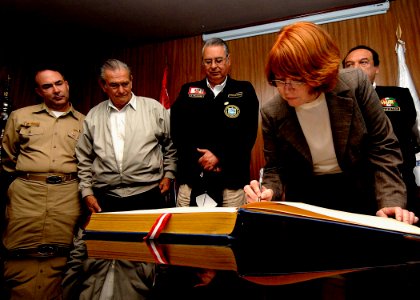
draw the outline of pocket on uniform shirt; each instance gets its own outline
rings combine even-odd
[[[80,130],[76,129],[71,130],[69,133],[68,131],[68,136],[73,139],[77,141],[79,138],[81,134]]]

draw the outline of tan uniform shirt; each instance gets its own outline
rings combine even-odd
[[[42,172],[72,173],[77,171],[77,160],[75,154],[75,147],[83,126],[84,115],[72,108],[57,119],[44,104],[31,106],[22,108],[12,112],[9,117],[5,129],[4,136],[2,142],[2,165],[5,171],[10,172],[18,171],[27,172]]]

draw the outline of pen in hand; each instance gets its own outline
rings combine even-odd
[[[264,168],[261,168],[259,174],[259,184],[260,194],[262,191],[262,182],[263,178]],[[260,202],[261,200],[261,196],[259,196],[257,200],[257,202]]]

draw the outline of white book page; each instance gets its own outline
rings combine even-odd
[[[398,221],[392,218],[387,218],[375,216],[360,214],[330,209],[325,208],[311,205],[299,202],[279,202],[277,203],[299,208],[321,214],[327,216],[347,221],[356,224],[377,228],[408,233],[418,235],[420,235],[420,227],[419,227]]]
[[[100,214],[154,214],[175,213],[199,213],[208,212],[212,213],[216,212],[231,213],[236,213],[238,209],[237,207],[171,207],[169,208],[156,209],[138,210],[127,211],[113,212],[105,212]]]

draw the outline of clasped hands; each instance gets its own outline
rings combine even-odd
[[[386,217],[392,217],[399,221],[410,224],[414,224],[418,222],[419,218],[412,212],[408,210],[404,209],[400,207],[385,207],[380,209],[376,212],[376,216],[388,218]],[[272,189],[267,189],[264,185],[261,191],[259,187],[259,182],[255,180],[252,180],[249,185],[244,186],[244,190],[246,197],[247,203],[257,202],[258,200],[263,201],[271,201],[272,197],[273,197],[274,193]]]
[[[204,171],[213,172],[217,172],[215,173],[221,172],[221,167],[217,164],[219,164],[219,160],[210,150],[197,148],[197,151],[202,154],[198,161],[199,165],[202,167]]]

